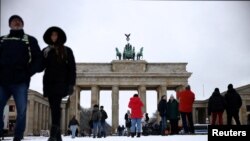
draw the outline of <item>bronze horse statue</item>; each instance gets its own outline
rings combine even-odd
[[[143,59],[143,47],[141,47],[139,52],[137,54],[137,60],[140,60],[141,56]]]
[[[116,46],[116,59],[118,56],[119,60],[121,60],[121,54]]]

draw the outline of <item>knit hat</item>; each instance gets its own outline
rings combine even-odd
[[[9,27],[10,25],[12,20],[15,19],[19,19],[22,23],[24,26],[24,23],[22,19],[19,15],[12,15],[9,19]]]

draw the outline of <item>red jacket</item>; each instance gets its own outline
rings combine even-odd
[[[195,98],[195,97],[194,93],[190,90],[185,90],[179,94],[179,111],[182,112],[192,112],[192,108]]]
[[[142,108],[144,105],[142,101],[141,101],[139,97],[131,97],[129,102],[128,107],[131,108],[131,118],[141,118],[143,117]]]

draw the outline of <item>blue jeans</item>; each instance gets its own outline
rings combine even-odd
[[[100,127],[101,129],[100,121],[93,121],[93,137],[100,136]]]
[[[72,138],[75,138],[76,133],[77,125],[72,125],[70,126],[71,134]]]
[[[27,99],[28,85],[27,83],[26,83],[20,83],[20,84],[2,85],[0,85],[0,130],[2,130],[4,125],[3,118],[3,111],[5,106],[7,102],[11,96],[12,95],[14,99],[16,106],[17,113],[15,131],[14,136],[19,138],[23,138],[23,134],[25,130],[26,120]]]
[[[135,133],[135,129],[137,129],[137,133],[141,133],[141,118],[132,118],[131,121],[132,126],[131,127],[131,133]]]
[[[161,119],[161,129],[162,133],[165,131],[166,127],[166,116],[162,116]]]
[[[106,137],[106,122],[105,121],[101,121],[100,123],[101,127],[101,136]]]

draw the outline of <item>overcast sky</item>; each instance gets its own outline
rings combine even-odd
[[[8,19],[11,15],[16,14],[20,15],[24,21],[24,29],[26,33],[35,36],[38,40],[41,49],[46,46],[42,38],[46,29],[51,26],[59,26],[67,33],[67,40],[66,45],[72,48],[77,62],[98,62],[109,63],[115,59],[115,46],[121,51],[126,43],[124,33],[131,33],[130,42],[135,47],[136,53],[142,45],[144,48],[144,58],[148,63],[157,62],[188,62],[187,71],[192,72],[189,82],[193,91],[196,95],[196,99],[205,99],[210,96],[216,86],[223,92],[227,90],[227,86],[230,82],[236,87],[242,86],[250,83],[250,1],[142,1],[118,0],[115,1],[105,0],[43,0],[39,1],[35,0],[1,0],[1,36],[9,33]],[[42,93],[42,74],[37,74],[32,79],[30,88]],[[155,105],[151,110],[155,110]],[[133,95],[130,92],[129,96]]]

